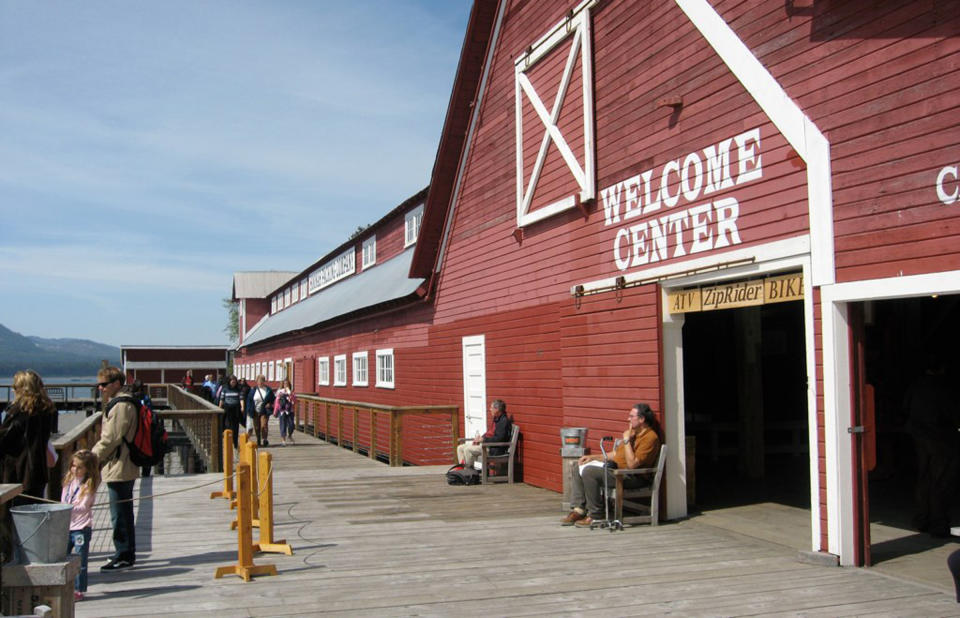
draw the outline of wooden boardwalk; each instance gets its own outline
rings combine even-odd
[[[228,528],[233,515],[224,499],[208,499],[216,484],[140,503],[137,509],[138,559],[135,570],[103,575],[97,570],[112,548],[107,509],[97,511],[88,598],[77,605],[77,616],[301,616],[334,614],[357,616],[681,615],[685,616],[824,615],[958,616],[960,607],[945,590],[908,582],[869,570],[822,567],[797,562],[795,550],[692,520],[613,533],[560,527],[560,495],[523,485],[456,487],[445,485],[441,468],[392,468],[308,437],[299,437],[296,447],[270,447],[275,458],[276,536],[292,544],[295,555],[257,554],[255,564],[275,564],[280,574],[245,583],[237,577],[214,580],[215,567],[236,563],[236,533]],[[139,495],[187,489],[218,478],[211,474],[144,479],[136,487]]]

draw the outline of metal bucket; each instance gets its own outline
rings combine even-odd
[[[71,504],[30,504],[10,508],[17,539],[17,550],[24,563],[49,563],[62,562],[66,558],[69,539],[69,527],[72,509]]]
[[[587,428],[581,427],[568,427],[560,429],[562,443],[561,454],[564,457],[581,457],[585,452]]]

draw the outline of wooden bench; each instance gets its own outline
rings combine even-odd
[[[519,433],[520,433],[518,424],[513,424],[510,442],[482,442],[480,463],[482,484],[502,482],[514,483],[514,465]],[[490,455],[489,449],[493,447],[507,447],[507,451],[499,455]],[[506,474],[490,475],[491,468],[501,469],[506,461]]]
[[[623,523],[648,523],[652,526],[658,526],[659,510],[659,491],[667,453],[667,446],[662,444],[656,467],[651,468],[617,469],[613,471],[616,482],[613,498],[615,505],[615,519]],[[654,473],[653,481],[649,486],[634,488],[625,488],[623,484],[626,478],[643,475]],[[625,507],[639,514],[624,517],[623,512]]]

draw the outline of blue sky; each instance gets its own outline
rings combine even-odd
[[[222,299],[230,294],[234,270],[300,270],[347,238],[357,226],[371,223],[428,183],[470,9],[470,0],[230,1],[209,0],[140,2],[0,0],[0,308],[0,323],[24,335],[85,338],[115,345],[227,343]]]

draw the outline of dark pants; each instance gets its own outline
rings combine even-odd
[[[131,563],[135,562],[136,549],[134,511],[134,507],[132,499],[135,481],[107,482],[113,533],[113,540],[115,548],[114,560],[125,560]]]
[[[572,472],[571,499],[571,507],[582,509],[594,519],[603,518],[605,513],[603,499],[604,475],[606,475],[607,487],[613,490],[616,485],[616,481],[610,469],[598,466],[592,465],[583,469],[582,476],[579,470],[579,466],[575,466]],[[630,477],[624,479],[624,488],[635,488],[649,485],[649,480],[645,478]]]
[[[917,528],[936,536],[945,536],[949,534],[950,524],[950,505],[955,493],[959,464],[955,443],[915,438],[917,454],[916,509],[914,524]]]
[[[282,438],[288,437],[292,437],[294,429],[294,418],[293,413],[279,413],[279,420],[280,434]]]
[[[948,567],[953,577],[955,586],[957,602],[960,603],[960,550],[957,550],[950,554],[947,560]]]
[[[89,546],[92,535],[92,527],[87,527],[79,530],[72,530],[69,532],[68,553],[72,553],[80,556],[81,562],[79,573],[75,578],[75,590],[81,592],[86,592],[88,585],[88,564]]]
[[[224,409],[224,429],[230,429],[233,433],[233,437],[234,449],[236,450],[238,443],[238,435],[242,418],[241,410],[239,406],[226,406]]]

